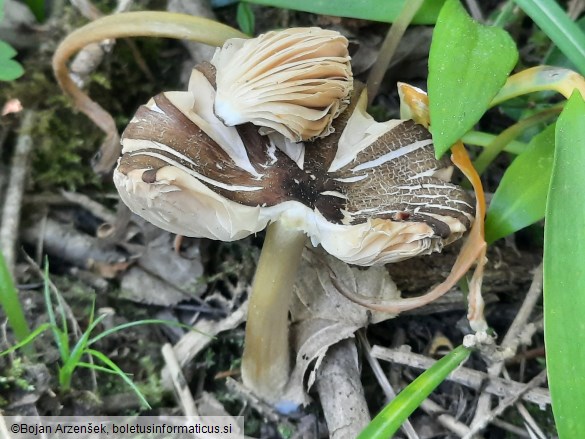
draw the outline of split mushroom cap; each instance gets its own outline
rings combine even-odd
[[[169,92],[160,94],[140,108],[123,134],[123,154],[114,173],[114,180],[124,202],[135,212],[159,227],[182,235],[230,241],[240,239],[263,229],[269,222],[280,221],[292,229],[301,230],[310,237],[313,245],[321,245],[331,254],[348,263],[366,266],[399,261],[413,256],[435,252],[462,235],[473,221],[474,204],[465,191],[448,182],[452,166],[447,158],[435,160],[430,132],[411,121],[394,120],[378,124],[365,111],[366,95],[355,93],[350,106],[334,123],[335,132],[326,138],[316,140],[309,148],[299,144],[304,153],[293,157],[286,149],[287,141],[277,133],[263,137],[251,123],[228,127],[216,116],[213,107],[219,93],[214,88],[214,72],[209,68],[193,71],[187,92]]]
[[[295,142],[326,136],[332,132],[331,122],[347,107],[353,84],[347,39],[335,31],[313,28],[296,28],[269,32],[253,39],[230,39],[215,54],[211,62],[217,68],[217,93],[214,107],[217,115],[228,127],[249,122],[265,128],[262,132],[276,131]]]

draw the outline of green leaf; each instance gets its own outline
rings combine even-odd
[[[532,19],[547,35],[570,60],[577,66],[581,74],[585,74],[585,34],[576,23],[572,21],[555,0],[514,0]]]
[[[404,5],[405,0],[394,0],[390,1],[372,0],[249,0],[250,3],[308,12],[319,14],[345,17],[392,23],[399,15]],[[411,22],[414,24],[434,24],[441,8],[446,0],[425,1]]]
[[[551,50],[545,57],[541,64],[562,67],[575,71],[579,69],[559,48],[556,44]],[[581,32],[585,32],[585,16],[575,22],[581,31]]]
[[[3,41],[0,41],[0,81],[10,81],[18,78],[24,74],[24,70],[20,64],[12,59],[17,53],[10,45]]]
[[[551,125],[541,133],[532,139],[526,151],[516,158],[506,171],[492,199],[486,216],[485,231],[486,241],[489,243],[513,233],[544,218],[546,202],[552,168],[555,139],[555,126]]]
[[[2,307],[5,315],[18,341],[26,340],[30,333],[30,331],[19,300],[18,293],[14,285],[11,274],[7,266],[1,251],[0,252],[0,307]],[[32,348],[29,348],[27,353],[32,353]]]
[[[42,22],[45,20],[45,0],[25,0],[25,2],[30,9],[33,13],[34,14],[37,21]]]
[[[470,355],[470,350],[460,345],[447,355],[439,360],[430,368],[424,372],[397,395],[370,423],[360,434],[357,439],[384,439],[391,438],[409,416],[430,394],[436,387],[444,381],[446,377],[462,363]]]
[[[252,36],[254,34],[255,24],[255,17],[253,12],[250,7],[249,3],[245,2],[239,2],[237,9],[237,13],[236,18],[238,25],[241,31],[248,35]]]
[[[585,191],[585,179],[583,171],[585,167],[585,103],[579,92],[575,91],[567,103],[557,122],[555,155],[547,204],[544,238],[544,292],[546,361],[554,416],[559,438],[585,438],[585,423],[583,417],[585,410],[585,322],[583,317],[585,313],[585,210],[583,202]]]
[[[436,156],[440,157],[478,121],[490,105],[491,101],[504,84],[508,75],[518,60],[518,53],[512,38],[501,28],[484,26],[471,19],[458,0],[448,0],[442,9],[437,21],[433,35],[429,57],[429,74],[428,81],[429,105],[432,133],[435,146]]]

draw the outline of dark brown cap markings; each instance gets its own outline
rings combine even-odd
[[[123,138],[148,141],[143,148],[132,149],[121,157],[119,171],[125,173],[132,169],[145,169],[141,179],[148,184],[156,183],[157,170],[165,166],[180,166],[212,190],[231,201],[249,206],[272,206],[287,201],[297,201],[319,211],[331,223],[359,224],[376,218],[394,221],[426,222],[441,239],[448,237],[450,229],[441,217],[454,217],[468,228],[474,213],[474,203],[465,191],[455,185],[434,177],[433,173],[451,165],[447,158],[436,161],[430,134],[425,128],[410,121],[400,123],[358,154],[355,159],[335,172],[326,172],[335,155],[336,144],[349,116],[345,113],[340,116],[334,126],[337,132],[306,146],[304,169],[300,169],[292,159],[271,145],[267,137],[261,135],[253,124],[245,124],[237,127],[256,175],[238,166],[226,152],[162,93],[153,98],[154,105],[142,106],[123,134]],[[235,190],[246,186],[251,190]],[[346,111],[353,111],[353,104]]]

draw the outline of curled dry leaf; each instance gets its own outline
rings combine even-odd
[[[348,104],[353,84],[347,39],[335,31],[313,28],[296,28],[269,32],[251,40],[229,39],[215,55],[211,62],[217,69],[217,96],[215,104],[215,112],[227,125],[232,126],[249,122],[278,132],[289,139],[297,142],[328,135],[332,130],[331,121],[340,114]]]
[[[309,402],[306,392],[314,383],[317,370],[329,347],[344,339],[352,337],[356,330],[394,317],[393,314],[373,312],[347,299],[341,295],[331,281],[331,272],[335,275],[345,287],[357,293],[382,300],[397,300],[400,296],[400,292],[388,274],[384,267],[373,267],[366,270],[351,267],[335,258],[315,250],[305,250],[294,291],[295,295],[291,306],[292,324],[291,329],[296,361],[286,393],[286,399],[299,404],[305,404]],[[304,379],[309,372],[308,381]]]

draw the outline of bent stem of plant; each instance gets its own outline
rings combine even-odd
[[[490,104],[492,107],[505,101],[524,94],[541,91],[555,91],[561,94],[568,99],[571,95],[574,89],[578,89],[583,97],[585,94],[585,78],[579,74],[569,69],[546,66],[538,66],[524,70],[509,77],[505,84],[500,91],[494,98]]]
[[[88,116],[107,136],[101,150],[100,160],[94,170],[99,173],[109,172],[118,158],[120,153],[119,136],[115,122],[111,115],[80,89],[70,77],[67,62],[76,53],[89,44],[109,39],[131,37],[162,37],[195,41],[214,46],[221,46],[228,38],[248,38],[246,35],[230,27],[208,19],[182,14],[163,12],[127,12],[100,18],[78,29],[67,36],[58,47],[53,58],[53,69],[58,82],[64,92],[70,96],[73,100],[75,107]]]
[[[250,298],[246,328],[245,345],[242,363],[242,377],[245,385],[252,389],[257,395],[270,402],[277,402],[289,378],[290,364],[288,321],[288,315],[292,294],[292,289],[306,239],[304,232],[289,227],[280,220],[269,225],[257,268]]]

